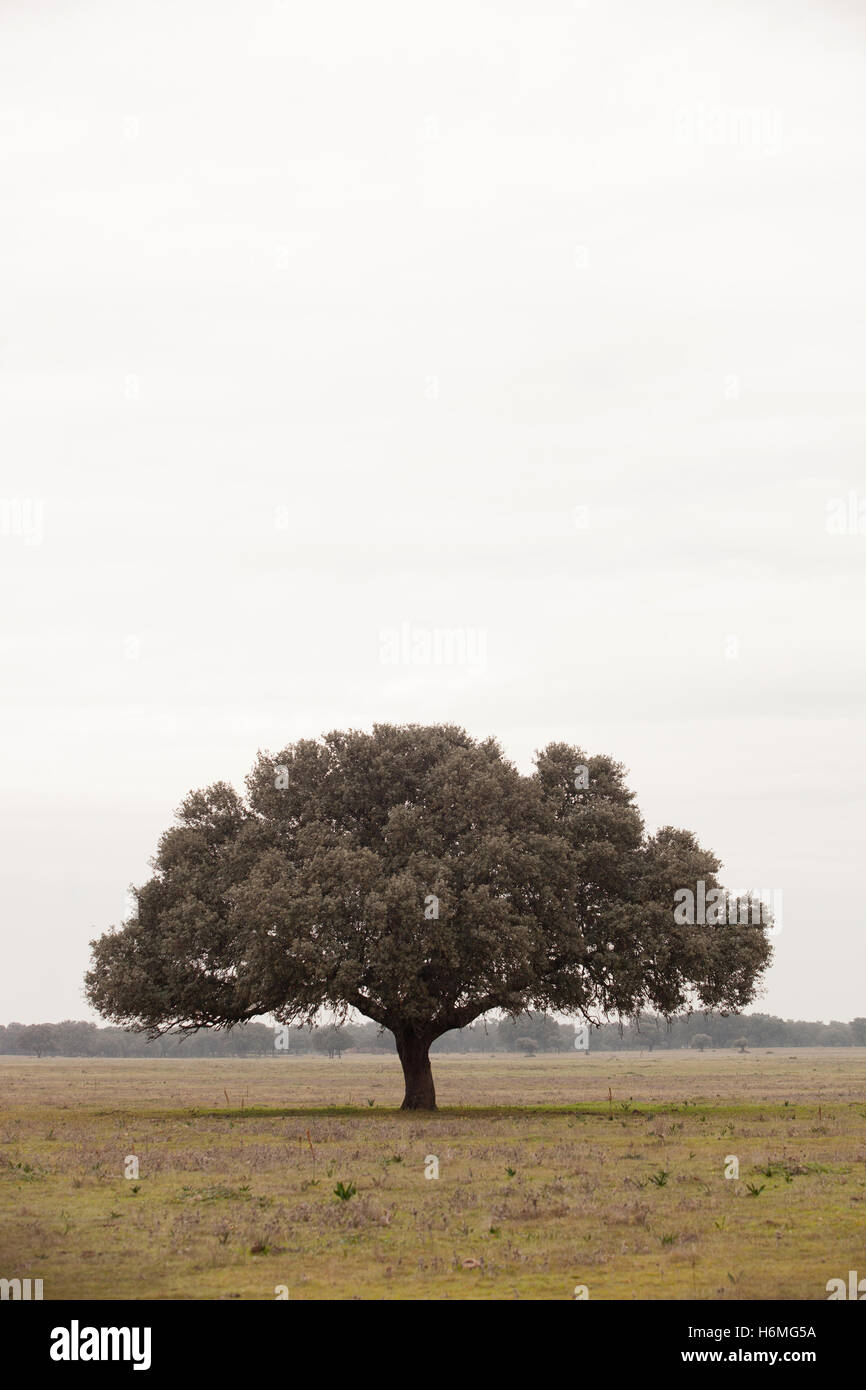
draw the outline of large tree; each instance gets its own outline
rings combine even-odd
[[[436,1038],[496,1009],[513,1016],[531,1008],[576,1014],[593,1022],[607,1013],[630,1017],[648,1007],[668,1016],[691,1006],[737,1011],[751,1001],[771,950],[762,926],[679,924],[674,917],[674,892],[703,880],[708,890],[717,886],[718,861],[689,832],[667,828],[648,836],[619,763],[558,742],[543,749],[532,775],[520,775],[493,738],[478,742],[457,726],[374,726],[373,732],[347,731],[299,742],[274,755],[260,753],[241,796],[223,781],[188,796],[158,846],[152,879],[135,891],[136,910],[126,923],[95,940],[86,993],[96,1010],[116,1022],[158,1034],[169,1028],[228,1027],[270,1012],[280,1023],[311,1022],[323,1008],[342,1018],[353,1009],[393,1032],[405,1075],[404,1109],[436,1107],[428,1049]]]

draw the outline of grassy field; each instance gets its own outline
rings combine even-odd
[[[291,1299],[572,1299],[579,1284],[592,1299],[826,1299],[826,1280],[866,1268],[866,1049],[777,1049],[773,1051],[542,1056],[436,1056],[434,1062],[441,1111],[427,1116],[396,1111],[403,1090],[396,1057],[218,1060],[0,1059],[0,1277],[43,1278],[45,1298],[274,1299],[282,1285]],[[139,1158],[139,1178],[123,1176],[128,1154]],[[725,1177],[731,1155],[739,1161],[739,1178]]]

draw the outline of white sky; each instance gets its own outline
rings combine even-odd
[[[864,581],[866,489],[863,371],[866,342],[866,13],[857,0],[696,0],[401,4],[304,3],[6,0],[0,11],[0,483],[2,848],[0,1022],[89,1017],[81,992],[90,939],[116,920],[183,794],[222,777],[240,784],[258,749],[373,720],[453,721],[498,738],[525,771],[535,748],[562,738],[624,760],[649,825],[686,825],[721,856],[731,886],[782,889],[785,920],[761,1009],[810,1019],[864,1015]],[[466,629],[487,654],[484,665],[382,664],[380,632],[408,622],[415,629]],[[827,533],[828,503],[855,493],[849,534]]]

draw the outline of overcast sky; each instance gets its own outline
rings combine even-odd
[[[761,1008],[790,1017],[845,1019],[866,1013],[864,845],[866,200],[866,21],[860,0],[561,0],[328,3],[4,0],[0,14],[0,570],[2,574],[2,1022],[92,1017],[81,995],[90,939],[121,918],[128,882],[143,882],[158,837],[188,789],[223,778],[240,785],[257,752],[338,727],[447,720],[498,738],[521,768],[552,738],[623,760],[649,826],[685,825],[720,856],[729,885],[782,890],[784,922]]]

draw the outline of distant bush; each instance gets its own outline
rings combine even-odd
[[[350,1029],[336,1026],[328,1026],[315,1031],[313,1037],[313,1049],[318,1052],[326,1052],[329,1058],[341,1057],[343,1051],[353,1048],[355,1044]]]

